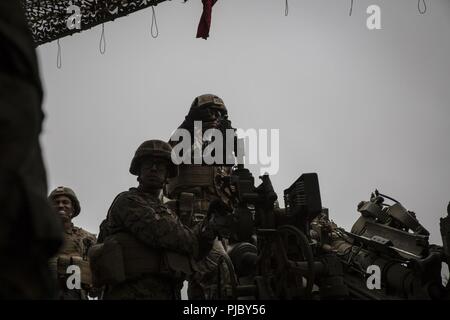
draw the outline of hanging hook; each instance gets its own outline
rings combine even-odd
[[[101,54],[104,54],[106,51],[106,42],[104,28],[104,22],[102,25],[102,29],[101,36],[99,44],[99,50]]]
[[[351,0],[351,4],[349,14],[349,16],[353,16],[352,15],[353,8],[354,0]]]
[[[427,10],[427,8],[425,0],[418,0],[418,10],[420,14],[425,14]],[[420,5],[421,1],[423,4],[423,10],[422,10]]]
[[[157,38],[159,34],[159,32],[156,17],[154,6],[152,6],[152,19],[151,30],[151,34],[153,38]],[[154,25],[155,27],[155,32],[154,29]]]
[[[285,0],[285,16],[288,16],[289,11],[289,7],[288,0]]]
[[[61,52],[61,48],[60,43],[58,38],[57,41],[57,68],[60,69],[61,69],[62,63]]]

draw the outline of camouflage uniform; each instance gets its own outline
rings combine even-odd
[[[194,197],[192,219],[183,222],[190,226],[195,225],[202,221],[207,214],[209,204],[215,200],[219,200],[232,211],[231,191],[225,183],[223,178],[230,176],[232,167],[222,165],[210,165],[180,164],[180,176],[170,179],[166,189],[168,198],[179,199],[182,193],[192,193]],[[209,255],[197,263],[197,272],[189,279],[188,294],[189,300],[226,298],[230,296],[231,276],[227,266],[222,261],[226,257],[227,245],[223,242],[215,239],[213,247]],[[191,106],[189,113],[178,129],[187,129],[194,137],[194,121],[201,121],[203,131],[212,128],[220,130],[225,138],[225,129],[233,129],[227,117],[227,110],[221,98],[210,94],[205,94],[195,98]],[[217,291],[218,278],[221,278],[221,292]],[[169,141],[172,146],[176,145],[176,141]],[[169,205],[177,208],[172,201]],[[213,115],[221,113],[219,117]],[[181,216],[181,212],[176,212]]]
[[[155,196],[138,187],[122,193],[117,196],[110,208],[107,217],[100,226],[99,243],[117,240],[122,248],[126,280],[115,284],[107,284],[104,293],[103,299],[180,299],[180,291],[182,287],[183,275],[175,271],[167,258],[167,252],[179,253],[189,263],[207,253],[215,236],[214,232],[206,226],[192,230],[182,224],[177,216],[172,213],[162,202],[160,197]],[[170,146],[164,142],[157,140],[152,140],[144,143],[138,149],[131,165],[130,172],[135,175],[139,174],[138,166],[139,152],[147,146],[148,150],[147,154],[159,156],[170,155]],[[171,176],[176,174],[174,169]],[[159,154],[158,149],[163,149]]]
[[[68,277],[67,268],[70,265],[76,265],[81,264],[82,280],[85,279],[83,272],[89,272],[89,265],[87,257],[87,253],[90,246],[96,243],[96,239],[95,235],[73,225],[71,222],[69,225],[64,227],[64,243],[62,247],[54,257],[50,261],[50,265],[55,277],[57,278],[59,286],[59,299],[64,300],[83,300],[87,299],[88,292],[91,288],[91,283],[82,283],[82,290],[68,289],[66,282]],[[71,200],[75,210],[72,219],[80,214],[80,204],[73,190],[67,187],[59,187],[52,191],[49,197],[50,201],[56,197],[61,195],[68,196]]]
[[[46,174],[42,159],[39,138],[42,122],[44,117],[41,107],[43,95],[34,45],[28,28],[20,0],[1,0],[0,5],[0,142],[1,147],[0,158],[0,207],[2,212],[0,218],[0,298],[15,299],[38,299],[55,297],[55,286],[48,269],[48,259],[56,253],[62,242],[62,228],[59,221],[52,211],[47,201],[47,187]]]

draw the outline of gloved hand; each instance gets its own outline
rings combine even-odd
[[[226,215],[231,214],[232,211],[228,207],[224,202],[219,199],[215,199],[211,201],[209,205],[208,210],[207,216],[210,217],[214,215],[218,216],[219,215],[225,216]]]
[[[207,216],[206,218],[208,226],[214,232],[215,236],[227,238],[229,238],[232,231],[234,222],[234,218],[230,209],[227,205],[220,200],[216,199],[211,202],[209,206]]]
[[[89,297],[92,298],[99,298],[101,295],[103,288],[99,288],[89,285],[88,287],[87,284],[85,288],[84,288],[87,292]]]

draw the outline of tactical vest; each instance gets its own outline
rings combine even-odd
[[[89,252],[91,263],[94,286],[113,285],[132,279],[136,279],[144,275],[155,275],[159,277],[165,277],[173,279],[179,279],[191,274],[192,270],[189,257],[176,253],[152,248],[144,244],[129,233],[122,232],[111,235],[105,239],[104,243],[93,246]]]
[[[228,167],[195,165],[184,164],[179,166],[179,175],[169,180],[166,186],[165,192],[167,197],[171,199],[177,199],[182,202],[183,194],[193,194],[192,207],[193,205],[193,212],[192,217],[193,223],[187,223],[182,219],[183,223],[189,226],[194,225],[202,221],[207,214],[210,203],[212,199],[217,198],[221,199],[226,204],[231,205],[231,196],[223,187],[222,178],[228,175],[224,170]],[[176,210],[181,218],[183,214]]]

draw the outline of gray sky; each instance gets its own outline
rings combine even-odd
[[[194,38],[202,8],[199,0],[186,3],[176,0],[156,6],[159,38],[150,37],[151,8],[106,24],[106,55],[98,53],[101,26],[61,40],[63,69],[56,69],[56,42],[40,46],[38,50],[45,89],[44,108],[47,114],[42,141],[51,189],[61,184],[72,187],[80,197],[82,211],[75,221],[77,225],[95,233],[115,195],[137,184],[135,178],[127,172],[135,148],[144,140],[155,138],[166,140],[184,118],[194,97],[204,93],[214,93],[223,98],[235,128],[280,129],[280,171],[272,179],[283,206],[282,193],[303,172],[318,172],[323,205],[329,208],[331,217],[340,225],[349,229],[357,218],[356,206],[359,201],[366,200],[375,188],[396,198],[407,208],[416,212],[420,220],[431,233],[431,242],[440,243],[439,218],[444,216],[450,196],[450,105],[450,0],[426,0],[429,9],[425,15],[419,15],[416,0],[355,1],[352,18],[348,16],[350,0],[289,1],[289,17],[284,17],[284,0],[219,0],[214,7],[210,37],[207,41]],[[366,27],[366,8],[372,4],[380,5],[382,30],[369,31]]]

